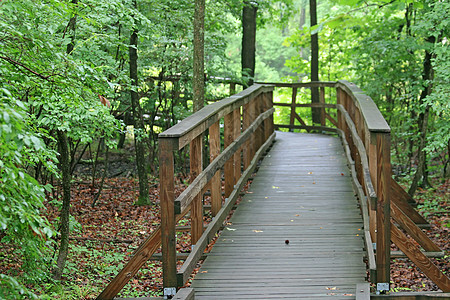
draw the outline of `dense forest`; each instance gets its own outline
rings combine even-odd
[[[154,223],[158,223],[158,134],[212,101],[228,96],[228,82],[244,87],[254,82],[296,82],[349,80],[355,83],[374,99],[392,129],[392,152],[393,174],[417,200],[424,215],[436,217],[448,235],[448,193],[450,170],[450,4],[446,1],[424,0],[319,0],[198,0],[194,1],[178,0],[2,0],[0,6],[0,299],[41,298],[81,299],[95,297],[117,272],[127,255],[135,249]],[[161,271],[156,261],[140,274],[122,296],[158,294],[161,283],[151,277]],[[318,37],[318,79],[311,75],[312,59],[311,40]],[[317,7],[317,23],[311,22],[310,4]],[[185,170],[179,169],[179,189],[185,185]],[[186,159],[182,152],[176,160]]]

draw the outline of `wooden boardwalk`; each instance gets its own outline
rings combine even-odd
[[[352,186],[345,155],[339,138],[317,134],[306,134],[277,132],[276,142],[262,163],[249,191],[245,196],[202,266],[193,283],[196,299],[351,299],[355,299],[356,284],[364,282],[366,275],[366,266],[363,260],[363,226],[359,208]]]

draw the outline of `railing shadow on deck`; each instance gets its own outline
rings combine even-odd
[[[113,299],[123,287],[162,244],[164,295],[169,298],[175,295],[177,290],[186,283],[208,244],[220,228],[236,201],[242,188],[256,167],[257,162],[275,139],[274,128],[286,128],[290,130],[325,131],[337,133],[342,138],[352,172],[354,188],[359,198],[364,225],[364,237],[368,268],[370,272],[370,282],[377,283],[377,292],[388,292],[390,279],[391,240],[431,279],[445,292],[450,292],[449,279],[429,259],[426,252],[443,253],[416,225],[427,223],[409,204],[410,198],[391,177],[390,152],[390,128],[373,101],[356,86],[346,81],[330,82],[256,84],[241,92],[206,107],[159,135],[161,224],[137,250],[124,268],[111,282],[97,299]],[[174,152],[189,146],[191,184],[176,200],[174,196]],[[181,268],[177,272],[176,233],[176,223],[190,211],[192,250]],[[312,108],[321,118],[318,126],[307,125],[296,111],[298,107]],[[319,103],[297,103],[297,93],[300,88],[319,90]],[[204,231],[202,196],[208,190],[210,191],[212,220]],[[273,124],[274,107],[290,107],[289,124]],[[273,88],[291,88],[291,103],[273,103]],[[209,144],[209,154],[204,153],[203,143],[206,136]],[[425,254],[413,244],[415,239],[425,249]],[[209,164],[203,167],[204,155],[209,155]],[[182,292],[192,298],[193,291]],[[397,225],[406,231],[411,237],[406,236]],[[336,98],[326,100],[326,94]],[[224,197],[222,197],[222,185],[224,185]],[[222,168],[224,177],[222,182],[221,172]],[[223,140],[223,151],[220,147]]]

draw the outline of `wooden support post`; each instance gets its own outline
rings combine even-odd
[[[257,150],[255,143],[256,143],[256,132],[254,132],[249,140],[249,161],[251,162]],[[249,116],[249,124],[252,124],[255,120],[257,116],[256,109],[256,99],[253,99],[249,104],[249,111],[250,109]]]
[[[163,258],[162,262],[163,266],[163,282],[164,288],[177,288],[177,279],[176,275],[177,271],[176,260],[176,238],[174,200],[174,161],[173,150],[169,141],[163,139],[159,139],[159,152],[160,174],[160,189],[161,223],[161,231],[162,252]]]
[[[225,164],[224,168],[225,186],[225,199],[230,195],[234,188],[234,158],[230,158]],[[235,113],[231,112],[224,117],[224,148],[226,149],[233,141],[234,132],[233,128],[234,126],[234,122],[233,117]]]
[[[345,132],[346,131],[344,126],[345,124],[345,120],[343,114],[338,110],[337,112],[338,128]],[[345,109],[344,100],[344,91],[340,88],[336,88],[337,104],[340,104],[344,106]]]
[[[377,133],[377,179],[378,177],[377,188],[378,199],[377,208],[377,245],[376,249],[377,257],[377,283],[390,283],[390,235],[391,231],[390,210],[391,173],[390,152],[390,133]]]
[[[368,148],[368,153],[369,171],[371,180],[376,193],[377,191],[378,184],[377,169],[377,145],[376,134],[370,131],[370,143]],[[376,244],[376,238],[377,218],[376,214],[377,208],[377,203],[373,203],[368,199],[369,215],[369,223],[372,242]]]
[[[195,245],[198,240],[201,236],[203,231],[203,215],[202,194],[200,191],[195,197],[191,205],[191,244]],[[203,135],[201,134],[193,139],[190,144],[190,183],[202,172],[202,162],[203,158],[202,153],[202,147]]]
[[[272,125],[271,127],[272,122],[272,118],[267,118],[264,122],[264,142],[269,138],[273,131],[272,130]],[[271,101],[269,93],[265,93],[262,95],[263,99],[263,112],[271,108]]]
[[[326,126],[325,109],[325,107],[322,107],[320,110],[320,114],[321,126]],[[319,102],[322,104],[325,104],[325,87],[321,87],[320,90],[319,98]]]
[[[220,209],[222,205],[222,201],[221,192],[222,188],[221,181],[220,170],[216,172],[216,173],[211,180],[211,210],[212,216],[215,216]],[[219,121],[215,122],[209,129],[209,135],[210,157],[211,163],[220,153],[220,125]]]
[[[256,151],[264,144],[264,122],[259,125],[257,130],[256,133],[257,134]],[[255,119],[263,112],[264,106],[264,99],[262,94],[261,94],[257,97],[256,98],[256,114]]]
[[[241,175],[241,150],[242,148],[238,149],[233,156],[234,170],[234,175],[233,188],[234,190],[234,186],[239,179]],[[234,121],[233,128],[233,140],[237,139],[241,133],[241,117],[240,108],[238,108],[233,111],[233,123]]]
[[[274,108],[273,107],[273,91],[271,91],[267,93],[268,101],[268,109]],[[270,118],[270,134],[271,134],[275,131],[274,124],[274,118],[273,113]]]
[[[296,103],[297,93],[297,87],[293,87],[292,90],[291,108],[290,117],[289,131],[293,133],[294,129],[293,127],[295,123],[296,107],[295,108]]]
[[[250,139],[245,142],[243,149],[243,158],[244,170],[246,170],[248,166],[249,166],[252,159],[250,145],[251,147],[251,141]],[[249,127],[252,122],[251,118],[250,103],[248,103],[243,106],[243,130],[245,130]]]

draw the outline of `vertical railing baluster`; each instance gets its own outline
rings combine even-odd
[[[232,192],[234,188],[234,158],[232,157],[226,162],[224,167],[225,187],[225,198],[227,198]],[[234,113],[232,112],[224,116],[224,147],[225,149],[233,142],[234,130],[233,131],[234,123]]]
[[[233,141],[237,139],[241,133],[241,118],[240,107],[233,111]],[[235,183],[236,184],[239,179],[241,175],[241,150],[242,148],[238,149],[233,156],[234,166],[234,178],[233,187]]]
[[[221,172],[219,169],[216,173],[211,180],[211,208],[212,216],[215,216],[220,209],[222,205],[222,201],[221,192],[222,188],[221,183]],[[210,156],[210,163],[220,154],[220,121],[216,121],[209,129],[209,134]]]
[[[245,171],[250,164],[252,158],[251,157],[251,139],[248,139],[245,143],[243,149],[243,159],[244,169]],[[243,130],[245,130],[250,126],[252,122],[251,117],[252,112],[251,111],[251,107],[250,103],[248,103],[243,106]]]
[[[325,107],[322,107],[320,110],[320,114],[321,126],[326,126],[325,111]],[[320,87],[319,102],[324,105],[325,103],[325,87]]]
[[[195,245],[201,236],[203,232],[203,215],[202,194],[200,191],[194,198],[191,204],[191,244]],[[191,141],[190,146],[190,183],[202,172],[202,145],[203,135],[201,134]]]
[[[291,106],[290,117],[289,131],[292,132],[294,131],[295,118],[296,110],[296,105],[297,91],[297,87],[293,87],[292,90]]]
[[[165,289],[164,294],[173,294],[173,289],[176,289],[177,285],[176,268],[176,245],[174,196],[174,162],[173,149],[170,140],[159,139],[159,152],[160,174],[160,195],[161,217],[162,254],[163,274],[163,285]]]
[[[377,133],[377,182],[377,193],[378,197],[377,210],[377,245],[376,249],[377,257],[376,261],[377,267],[377,283],[385,283],[389,284],[390,280],[390,223],[390,199],[391,177],[390,146],[390,133]]]

